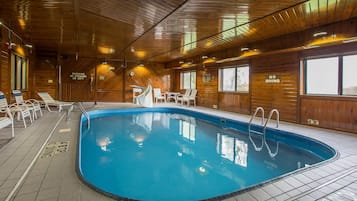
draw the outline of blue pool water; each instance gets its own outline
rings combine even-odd
[[[182,201],[218,198],[278,177],[301,168],[315,164],[333,157],[336,153],[332,148],[313,139],[278,130],[268,129],[265,140],[258,134],[248,134],[246,123],[231,120],[181,109],[157,108],[134,108],[136,109],[101,110],[89,112],[91,119],[91,128],[87,131],[87,121],[82,117],[79,140],[78,167],[80,175],[85,182],[96,189],[115,197],[143,200],[159,200]],[[255,126],[256,130],[261,128]]]

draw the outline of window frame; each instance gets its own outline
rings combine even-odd
[[[228,93],[238,93],[249,94],[250,92],[250,79],[251,69],[249,64],[242,64],[240,65],[226,66],[218,69],[219,80],[218,85],[218,90],[219,92]],[[237,69],[240,68],[245,68],[247,67],[248,69],[248,90],[246,91],[238,90],[237,75]],[[234,83],[234,87],[235,89],[231,91],[225,90],[223,88],[224,77],[223,76],[223,71],[224,69],[228,69],[230,68],[234,68],[234,77],[235,75]]]
[[[357,93],[356,95],[346,94],[348,95],[343,94],[343,66],[343,57],[348,56],[356,55],[357,57],[357,52],[353,52],[355,53],[342,54],[324,55],[303,58],[301,63],[302,67],[301,66],[302,71],[302,75],[301,82],[303,86],[302,87],[301,95],[310,96],[315,96],[340,97],[357,97]],[[337,72],[338,70],[337,81],[337,94],[325,94],[307,93],[307,68],[308,68],[307,64],[307,60],[317,59],[332,58],[337,56],[338,60],[338,67]]]
[[[194,70],[190,70],[192,71],[184,71],[180,72],[180,89],[182,90],[186,89],[196,89],[197,87],[197,72]],[[184,74],[185,74],[188,73],[190,74],[190,84],[189,82],[190,87],[188,88],[183,87],[185,86],[184,83]],[[195,87],[193,88],[192,85],[192,73],[196,74],[195,75]]]
[[[11,79],[11,89],[14,90],[28,90],[29,84],[29,59],[14,52],[11,52],[11,59],[10,63],[11,67],[10,71],[11,75],[10,77]],[[21,62],[19,68],[19,62],[18,64],[19,60]]]

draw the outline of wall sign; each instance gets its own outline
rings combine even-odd
[[[280,81],[281,81],[279,76],[277,75],[267,75],[265,81],[265,83],[280,83]]]
[[[76,72],[72,72],[70,76],[72,79],[73,80],[83,80],[87,78],[87,75],[84,73]]]

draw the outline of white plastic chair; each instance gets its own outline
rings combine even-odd
[[[162,95],[161,90],[160,88],[153,88],[154,98],[155,103],[156,103],[160,100],[164,101],[165,103],[166,101],[166,100],[165,96]]]
[[[73,102],[64,102],[55,100],[47,93],[49,92],[39,92],[37,93],[43,101],[45,105],[45,106],[48,110],[48,111],[52,112],[52,111],[49,106],[54,106],[58,107],[58,111],[60,112],[62,111],[64,106],[69,106],[67,107],[73,108]]]
[[[36,119],[37,119],[37,112],[40,112],[40,116],[43,116],[42,109],[41,111],[41,106],[39,101],[35,99],[30,99],[24,100],[22,94],[23,93],[19,90],[13,90],[12,92],[15,98],[17,105],[25,105],[32,111],[33,117],[31,118]]]
[[[11,125],[12,131],[12,138],[16,137],[14,135],[14,124],[13,117],[9,108],[5,107],[1,108],[0,109],[0,113],[6,114],[3,117],[3,114],[0,118],[0,129],[4,128],[10,125]]]
[[[19,105],[15,103],[10,105],[8,105],[7,100],[3,92],[0,91],[0,108],[9,108],[12,114],[16,114],[19,121],[21,117],[22,118],[24,125],[25,129],[27,126],[25,118],[27,117],[30,119],[31,125],[33,121],[32,119],[32,116],[29,108],[25,105]]]
[[[184,97],[188,97],[190,95],[191,91],[191,89],[186,89],[185,93],[183,94],[179,94],[177,97],[176,103],[177,101],[177,103],[181,102],[182,105],[183,103],[183,101]]]
[[[182,100],[182,104],[185,104],[183,103],[187,102],[187,106],[190,106],[190,102],[192,101],[194,106],[196,106],[196,101],[197,89],[192,89],[190,95],[188,96],[184,96]]]

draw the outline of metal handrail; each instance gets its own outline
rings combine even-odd
[[[270,157],[273,158],[278,154],[279,150],[279,142],[277,141],[275,153],[272,153],[272,152],[269,145],[267,143],[264,137],[264,143],[267,148],[268,152]]]
[[[270,111],[268,119],[267,119],[264,124],[264,109],[261,107],[257,107],[249,122],[248,126],[249,138],[253,145],[255,150],[257,151],[261,151],[263,149],[264,145],[266,146],[270,157],[274,158],[278,153],[279,149],[279,142],[277,142],[277,144],[276,149],[274,153],[271,151],[270,147],[266,141],[266,128],[274,113],[276,114],[276,128],[280,127],[279,126],[279,118],[280,120],[279,112],[277,109],[273,109]],[[256,130],[251,130],[251,125],[253,120],[256,116],[259,111],[261,111],[262,115],[262,120],[261,124],[263,127],[263,132],[255,131]],[[257,146],[251,136],[251,133],[256,133],[262,135],[262,142],[260,147]]]
[[[262,146],[258,147],[255,142],[252,138],[251,136],[251,132],[249,132],[249,139],[251,142],[256,152],[257,151],[261,151],[262,150],[264,146],[264,143],[265,139],[263,135],[261,145]]]
[[[89,115],[85,109],[81,102],[76,102],[76,103],[78,106],[83,115],[86,117],[88,123],[86,124],[88,125],[87,128],[88,129],[90,129],[90,119]]]
[[[264,122],[264,109],[261,107],[257,107],[254,113],[250,119],[248,126],[248,131],[251,132],[251,125],[253,120],[256,116],[259,111],[261,111],[262,115],[261,125],[262,124],[263,126]]]
[[[269,114],[269,116],[267,120],[264,125],[263,132],[265,135],[265,131],[268,124],[271,119],[273,114],[276,113],[276,128],[280,127],[279,126],[279,117],[280,119],[279,115],[279,111],[276,109],[272,109]]]

